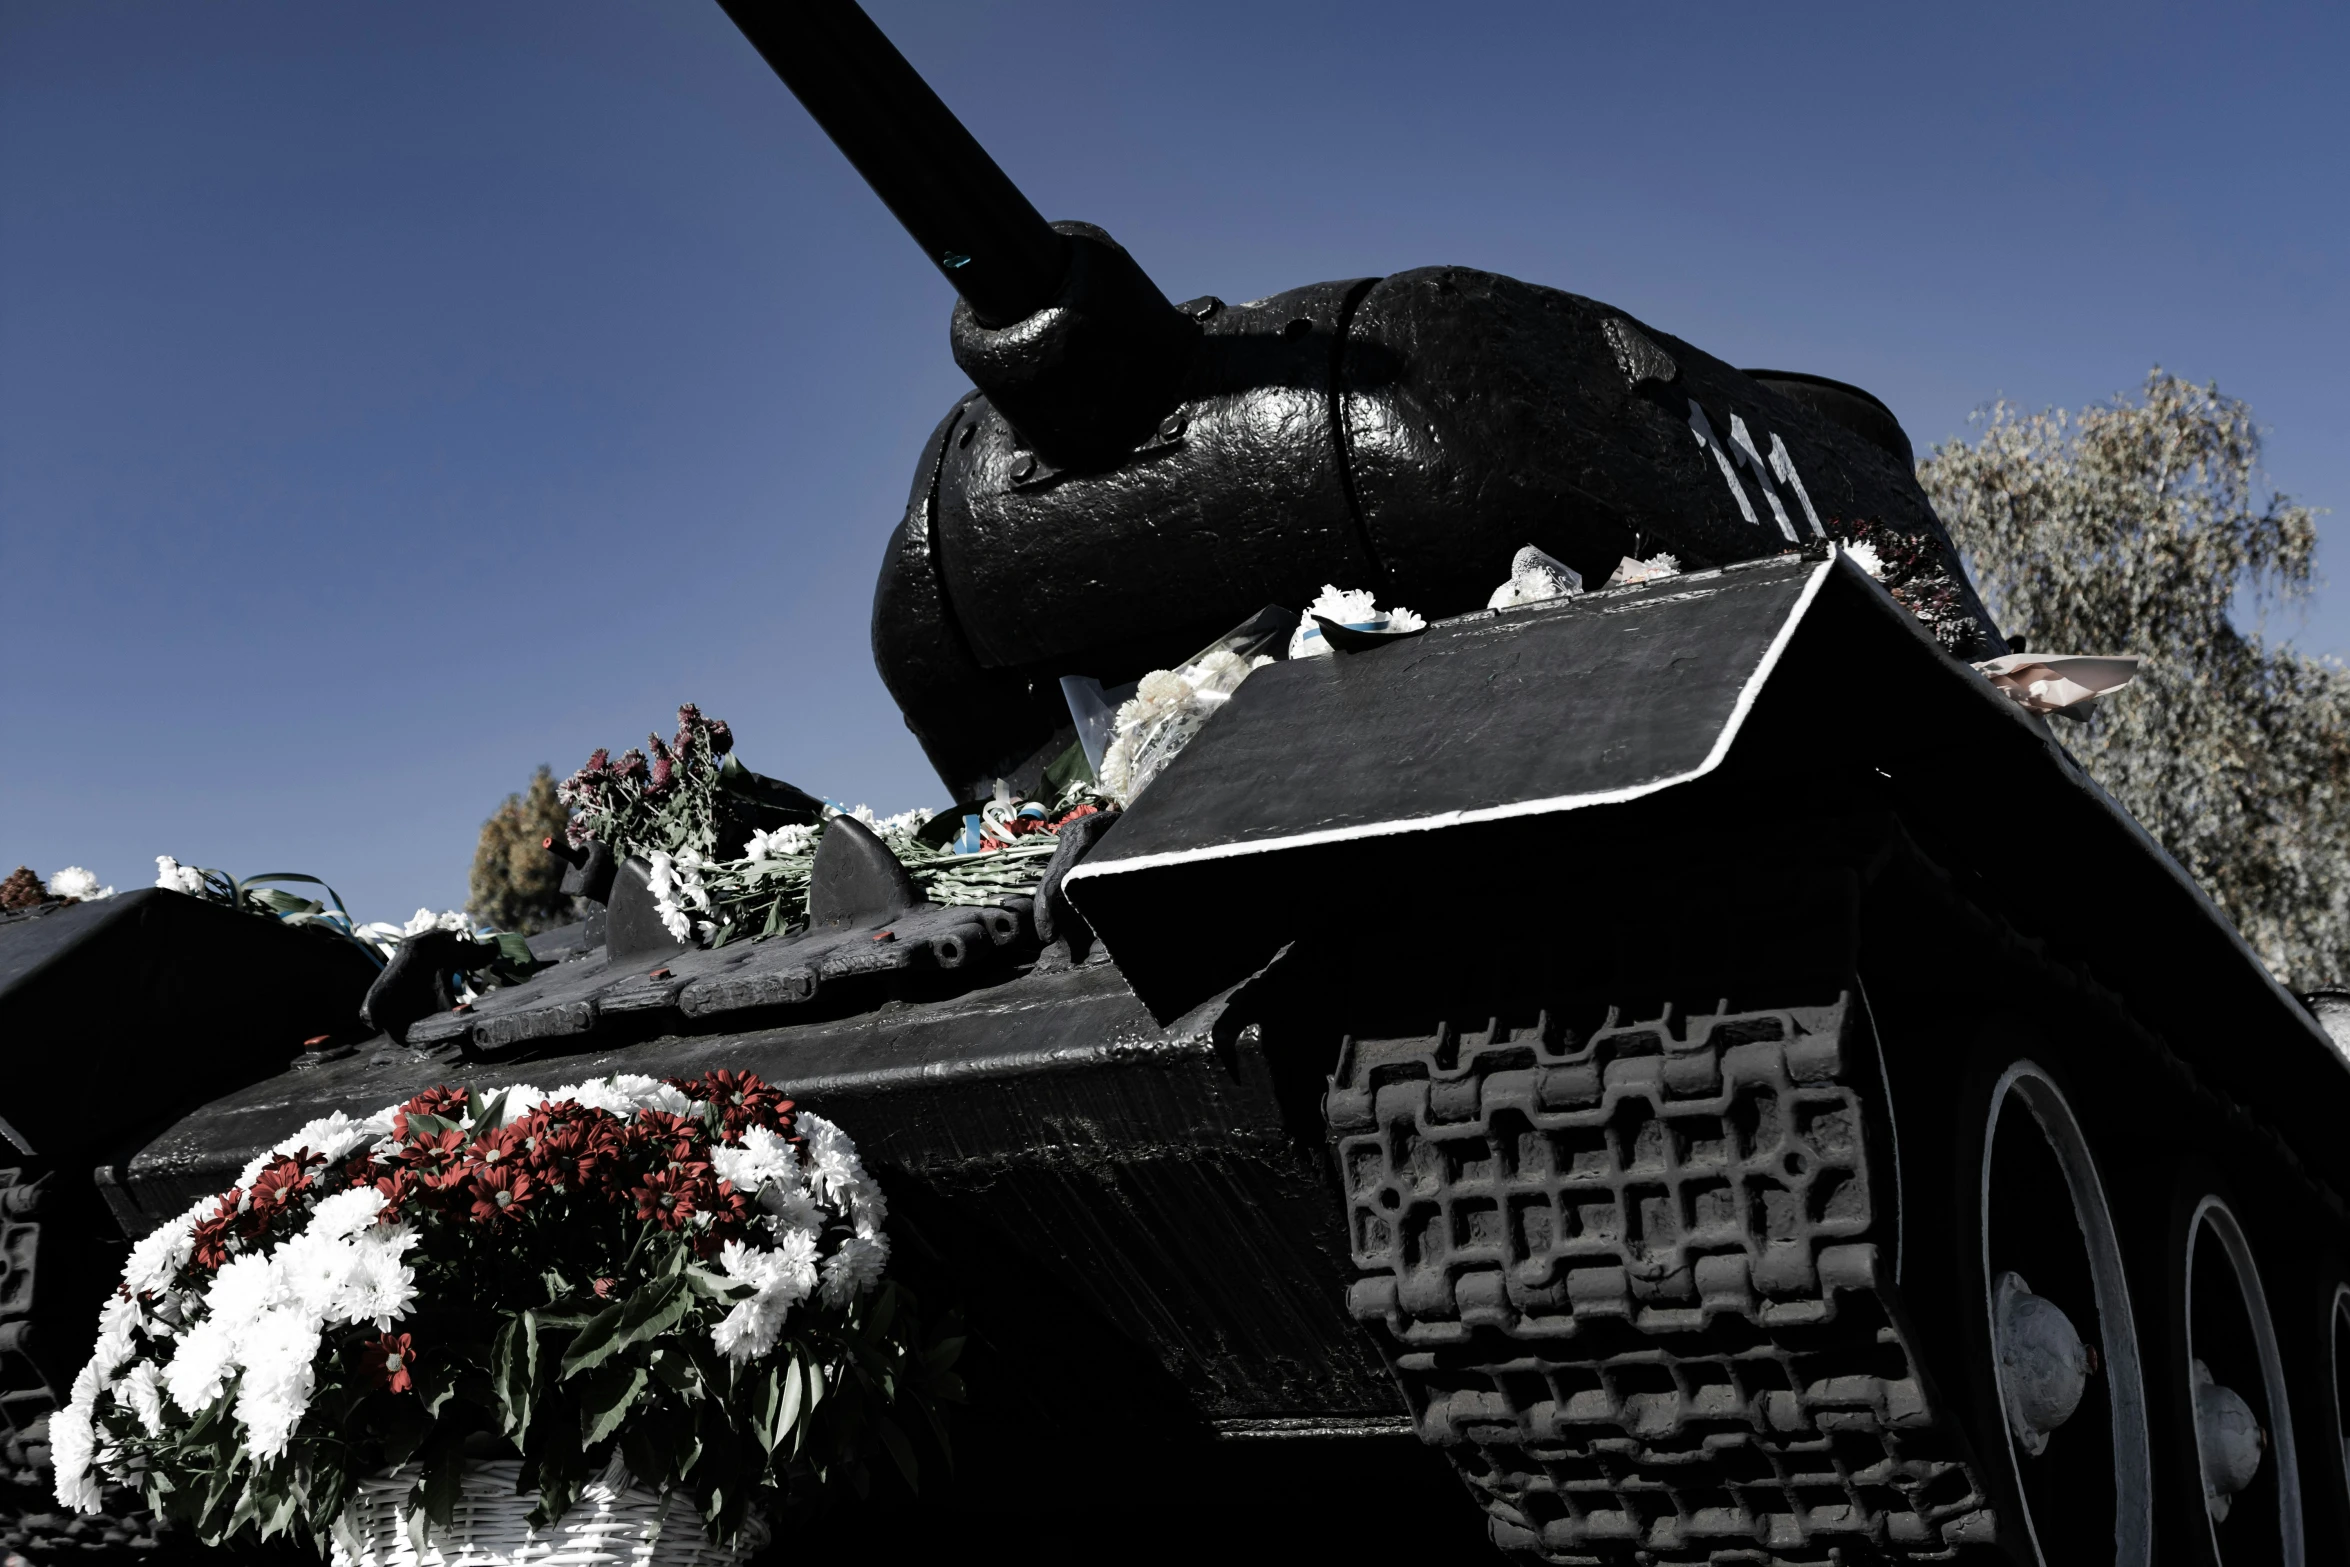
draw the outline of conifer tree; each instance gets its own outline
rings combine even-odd
[[[529,934],[563,924],[571,917],[570,900],[559,892],[564,863],[542,845],[549,836],[561,841],[567,825],[567,813],[558,800],[550,768],[539,766],[525,793],[511,795],[482,826],[470,875],[469,912],[498,930]]]

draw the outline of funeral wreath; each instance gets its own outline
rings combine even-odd
[[[719,1071],[691,1080],[622,1075],[556,1089],[432,1090],[363,1120],[332,1113],[252,1161],[229,1192],[203,1200],[138,1243],[104,1312],[98,1347],[51,1424],[59,1501],[91,1512],[108,1482],[137,1488],[155,1512],[212,1544],[295,1533],[347,1560],[376,1559],[358,1531],[366,1516],[396,1516],[417,1544],[450,1524],[487,1470],[506,1478],[516,1529],[557,1530],[568,1511],[607,1513],[618,1489],[658,1504],[672,1532],[739,1548],[777,1508],[867,1485],[867,1461],[885,1450],[912,1484],[917,1463],[908,1425],[926,1423],[943,1445],[936,1404],[961,1397],[951,1323],[925,1333],[913,1296],[887,1274],[886,1201],[845,1132],[750,1075]]]

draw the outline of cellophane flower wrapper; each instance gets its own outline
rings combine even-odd
[[[644,1485],[692,1492],[715,1538],[738,1532],[750,1512],[865,1481],[864,1457],[885,1448],[911,1483],[916,1460],[897,1415],[959,1397],[951,1332],[924,1335],[913,1297],[888,1277],[887,1201],[846,1132],[749,1075],[719,1071],[691,1080],[618,1075],[545,1090],[524,1083],[486,1094],[442,1087],[364,1118],[330,1113],[253,1159],[229,1192],[205,1199],[138,1241],[104,1310],[97,1346],[50,1425],[59,1502],[95,1512],[109,1483],[139,1489],[152,1509],[211,1543],[294,1532],[325,1538],[358,1476],[415,1463],[421,1512],[445,1523],[467,1454],[516,1455],[548,1521],[617,1455]]]

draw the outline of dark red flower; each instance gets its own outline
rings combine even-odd
[[[262,1222],[266,1227],[269,1212],[282,1208],[313,1187],[314,1182],[308,1166],[314,1162],[323,1164],[323,1159],[303,1149],[294,1154],[282,1157],[265,1168],[255,1179],[251,1193],[251,1211],[264,1215]]]
[[[461,1131],[451,1130],[412,1139],[399,1156],[413,1173],[418,1184],[428,1189],[441,1190],[461,1184],[470,1162],[466,1156],[465,1137]]]
[[[730,1143],[736,1142],[747,1127],[757,1124],[782,1134],[790,1131],[792,1102],[754,1073],[717,1069],[695,1079],[671,1078],[669,1083],[692,1098],[710,1103],[719,1113],[719,1138]]]
[[[647,772],[646,758],[641,750],[631,748],[623,753],[611,769],[613,776],[623,779],[643,778]]]
[[[469,1217],[478,1222],[495,1223],[520,1218],[520,1211],[535,1194],[537,1184],[528,1171],[517,1166],[506,1166],[478,1167],[467,1176],[467,1193],[472,1199]]]
[[[412,1372],[415,1362],[413,1335],[406,1333],[394,1334],[386,1333],[360,1343],[359,1352],[362,1371],[376,1387],[396,1394],[411,1391],[414,1385]]]
[[[723,756],[732,750],[733,740],[730,727],[725,721],[713,719],[708,723],[708,738],[711,751],[715,755]]]
[[[444,1086],[424,1091],[400,1106],[393,1115],[393,1133],[395,1138],[404,1142],[409,1138],[409,1116],[413,1114],[429,1115],[445,1120],[455,1121],[463,1118],[468,1112],[470,1100],[466,1090]]]
[[[232,1255],[231,1241],[235,1238],[234,1225],[239,1218],[243,1189],[236,1186],[221,1197],[213,1215],[199,1222],[192,1235],[192,1262],[206,1271],[218,1271]]]
[[[658,1170],[646,1174],[631,1193],[636,1202],[636,1218],[658,1223],[663,1229],[674,1229],[688,1223],[697,1209],[697,1170],[707,1170],[707,1166],[690,1166],[677,1170]]]
[[[591,1287],[595,1296],[600,1299],[608,1299],[617,1283],[615,1278],[607,1276],[595,1279]]]
[[[610,758],[608,748],[599,748],[594,751],[581,771],[589,775],[601,774],[609,770]]]
[[[705,1150],[706,1128],[700,1120],[648,1108],[640,1110],[630,1126],[630,1141],[638,1148],[673,1161],[689,1161]]]

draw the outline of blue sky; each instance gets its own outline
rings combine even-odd
[[[0,734],[0,866],[81,864],[126,887],[152,879],[152,858],[324,875],[364,918],[460,903],[477,825],[542,760],[565,772],[596,745],[638,743],[683,698],[733,722],[747,761],[822,793],[887,809],[944,800],[869,665],[870,584],[922,438],[961,387],[944,346],[950,293],[717,10],[688,0],[391,6],[0,0]],[[873,14],[1045,213],[1107,226],[1174,296],[1254,297],[1307,282],[1442,262],[1479,266],[1605,299],[1733,361],[1836,375],[1883,395],[1920,444],[1953,437],[1987,399],[2075,406],[2137,385],[2154,361],[2251,401],[2280,487],[2349,513],[2349,134],[2337,102],[2350,8],[1098,4],[874,2]],[[2325,586],[2304,614],[2270,622],[2309,650],[2350,654],[2350,519],[2326,523]]]

